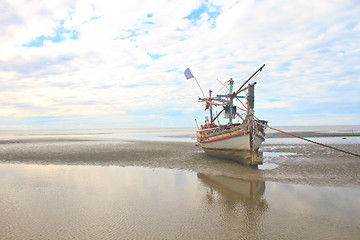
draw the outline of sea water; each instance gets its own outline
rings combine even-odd
[[[0,130],[0,142],[8,140],[45,139],[67,139],[71,138],[76,139],[125,139],[148,140],[175,141],[194,141],[196,137],[195,135],[196,129],[195,127],[191,128],[128,128],[106,129],[72,129],[32,130]],[[283,126],[275,127],[287,132],[305,132],[328,133],[360,134],[360,125],[340,125],[336,126]],[[270,129],[266,129],[266,133],[272,133],[277,131]]]
[[[315,126],[273,126],[277,129],[287,132],[306,132],[325,133],[337,133],[356,134],[360,134],[360,125],[319,125]],[[278,131],[270,129],[265,129],[267,133],[273,133]]]
[[[89,140],[93,139],[97,140],[104,139],[123,139],[144,140],[179,141],[191,141],[195,140],[195,136],[196,128],[119,128],[117,129],[63,129],[41,130],[0,130],[0,143],[6,141],[28,140],[33,139],[46,139],[53,140],[70,139],[79,140],[84,139]]]

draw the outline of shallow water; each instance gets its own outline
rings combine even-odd
[[[61,129],[43,130],[45,129],[37,130],[0,130],[0,134],[1,138],[0,142],[36,139],[61,140],[68,139],[78,140],[85,139],[99,140],[124,139],[167,141],[195,142],[196,138],[195,133],[197,128],[193,127],[194,128],[134,128],[120,129],[122,128],[114,129]],[[294,126],[276,127],[287,132],[299,132],[332,133],[360,134],[360,125],[345,125],[341,126]],[[285,138],[296,143],[303,141],[295,138]],[[277,131],[270,129],[266,129],[266,133],[274,133]],[[285,141],[283,140],[273,140],[276,141]]]
[[[360,144],[360,137],[355,137],[349,136],[351,137],[317,137],[319,138],[313,137],[309,137],[305,138],[319,143],[326,144],[336,145],[339,144],[349,145],[354,144]],[[289,137],[290,138],[268,138],[265,140],[265,144],[288,144],[301,145],[303,144],[312,145],[313,143],[305,141],[301,139],[297,138],[293,138]]]
[[[254,180],[253,181],[219,175],[218,176],[182,170],[158,168],[108,166],[11,164],[1,163],[0,168],[0,239],[181,239],[356,239],[360,234],[360,188],[322,187],[294,184],[287,184]]]
[[[324,126],[319,125],[317,126],[274,126],[275,128],[288,132],[307,132],[328,133],[341,133],[356,134],[360,133],[360,125],[322,125]],[[272,133],[277,132],[277,131],[270,129],[266,129],[266,133]],[[271,126],[271,123],[268,124]]]
[[[70,139],[75,140],[110,140],[123,139],[159,141],[175,141],[184,142],[195,141],[195,136],[196,128],[131,128],[125,129],[118,128],[120,129],[71,129],[35,130],[0,130],[1,142],[25,141],[28,140],[66,140]]]

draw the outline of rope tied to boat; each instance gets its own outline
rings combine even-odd
[[[260,122],[256,121],[256,124],[258,124],[271,129],[287,135],[301,139],[305,141],[307,141],[318,145],[332,149],[338,151],[352,155],[358,157],[360,157],[360,155],[352,152],[347,151],[340,149],[327,145],[311,140],[306,138],[302,137],[289,133],[286,132],[269,126]],[[253,118],[252,121],[255,121]]]

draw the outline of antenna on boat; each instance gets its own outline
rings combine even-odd
[[[195,122],[198,130],[200,129],[198,125],[198,123],[196,119],[195,118]]]
[[[197,80],[194,76],[190,70],[189,66],[184,72],[184,74],[186,78],[186,80],[193,78],[194,78],[197,84],[201,91],[204,98],[206,98],[204,93],[200,85]]]

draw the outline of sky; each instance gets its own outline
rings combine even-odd
[[[255,92],[255,114],[258,118],[268,120],[270,126],[313,125],[360,125],[360,0],[294,0],[290,1],[266,0],[156,0],[149,1],[76,0],[47,1],[29,0],[0,0],[0,129],[99,128],[194,127],[196,118],[200,124],[208,113],[197,99],[202,95],[194,79],[186,80],[183,72],[188,66],[206,94],[210,88],[215,93],[222,87],[219,81],[223,83],[233,78],[237,87],[262,65],[267,64],[256,79]]]

